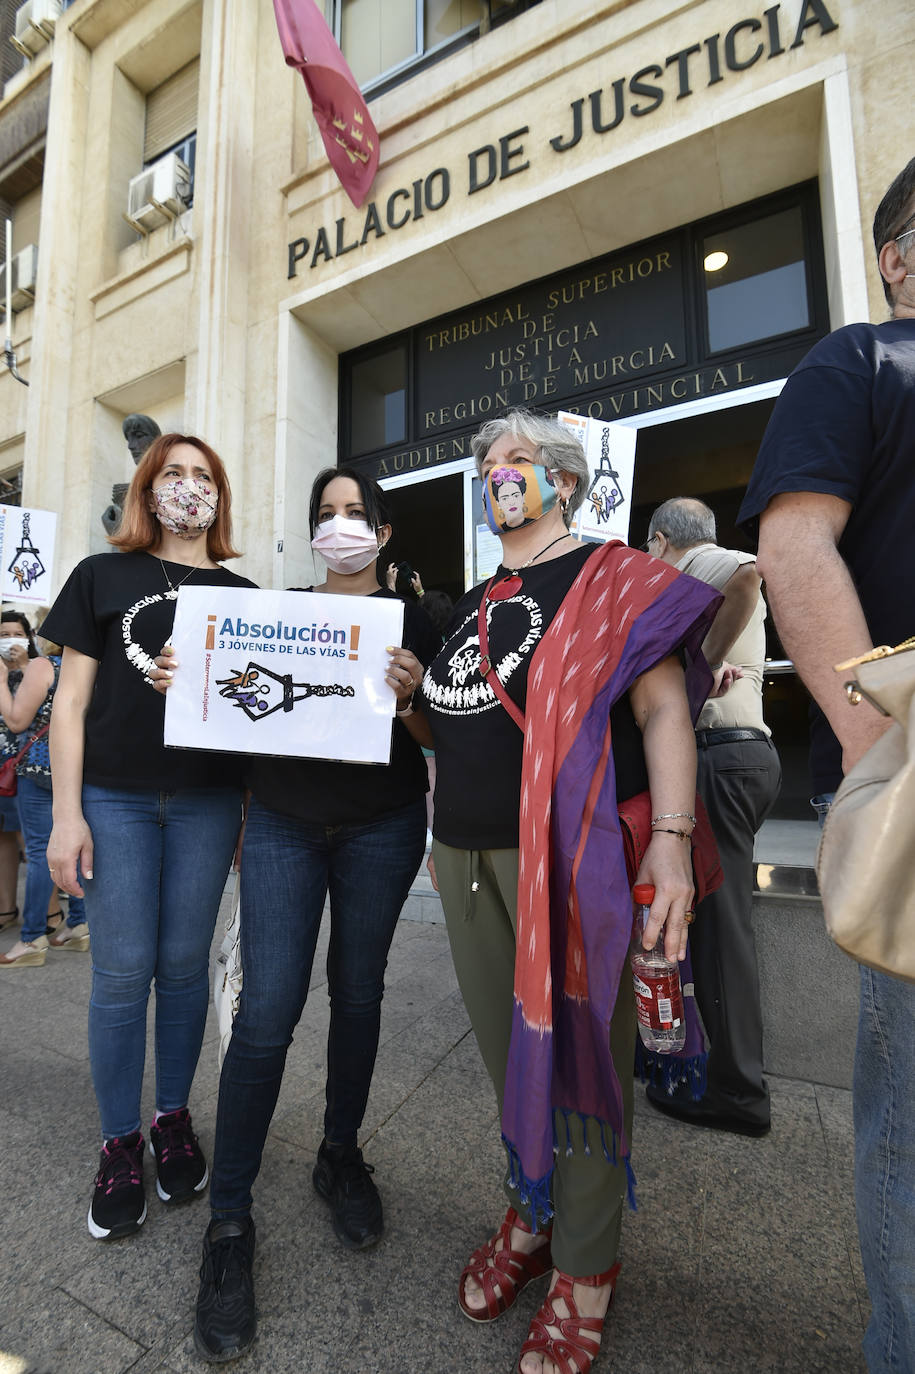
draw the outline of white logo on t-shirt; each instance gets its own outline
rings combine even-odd
[[[143,676],[148,685],[154,686],[149,676],[150,671],[156,667],[155,661],[132,637],[132,624],[137,614],[149,606],[162,602],[167,597],[161,594],[153,594],[144,597],[127,610],[122,620],[122,635],[127,659]]]
[[[449,641],[460,645],[446,661],[442,655],[438,662],[446,666],[447,680],[436,681],[429,668],[424,676],[423,693],[435,708],[446,714],[474,714],[490,709],[499,703],[492,689],[479,672],[481,656],[477,629],[478,613],[472,610]],[[541,639],[543,616],[538,603],[528,595],[517,595],[507,600],[488,604],[487,609],[487,631],[491,625],[493,614],[497,608],[501,617],[504,608],[516,606],[527,612],[528,628],[516,649],[511,650],[492,664],[502,684],[507,685],[512,675]]]

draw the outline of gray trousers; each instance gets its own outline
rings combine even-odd
[[[458,980],[486,1068],[493,1081],[501,1114],[512,1021],[518,867],[517,849],[471,851],[452,848],[435,840],[433,855]],[[598,1126],[591,1121],[588,1133],[592,1154],[585,1155],[582,1123],[574,1116],[570,1123],[574,1151],[565,1154],[566,1123],[560,1114],[555,1124],[561,1147],[556,1157],[552,1186],[554,1210],[552,1252],[556,1267],[571,1276],[586,1277],[602,1273],[616,1263],[627,1184],[626,1171],[621,1158],[616,1166],[608,1163],[598,1142]],[[632,1069],[636,1028],[632,980],[623,974],[610,1029],[611,1052],[621,1082],[626,1138],[631,1139],[633,1084]],[[510,1203],[530,1226],[530,1215],[508,1183],[507,1169],[504,1187]]]
[[[724,884],[700,904],[690,932],[690,946],[697,1002],[710,1039],[707,1104],[759,1124],[768,1122],[770,1114],[768,1089],[763,1078],[762,1023],[756,951],[751,922],[754,837],[778,795],[782,774],[777,752],[770,739],[712,744],[698,749],[698,790],[707,809],[717,843],[724,875]]]

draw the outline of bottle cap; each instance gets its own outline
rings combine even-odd
[[[632,890],[635,902],[639,905],[651,905],[655,897],[655,885],[646,883],[635,885]]]

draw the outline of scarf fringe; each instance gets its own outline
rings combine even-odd
[[[672,1096],[680,1085],[686,1085],[693,1100],[698,1102],[704,1096],[707,1084],[707,1054],[703,1052],[686,1060],[674,1055],[662,1055],[646,1049],[641,1040],[637,1037],[635,1052],[635,1070],[642,1083],[650,1082],[654,1086],[662,1086],[667,1094]]]
[[[524,1173],[518,1152],[503,1134],[502,1140],[507,1152],[509,1165],[508,1186],[518,1192],[521,1203],[530,1210],[530,1222],[532,1231],[536,1232],[547,1229],[554,1214],[551,1192],[552,1169],[541,1179],[531,1180]]]
[[[502,1139],[508,1158],[508,1183],[510,1188],[518,1193],[521,1204],[530,1210],[531,1227],[535,1232],[547,1229],[554,1214],[552,1199],[552,1168],[543,1178],[532,1180],[525,1175],[518,1150],[503,1134]],[[561,1148],[568,1157],[574,1154],[569,1122],[574,1114],[581,1120],[584,1140],[584,1155],[589,1156],[593,1153],[588,1140],[587,1127],[588,1118],[580,1112],[565,1108],[555,1108],[553,1114],[553,1132],[554,1154],[558,1155]],[[608,1122],[591,1118],[597,1121],[602,1151],[607,1164],[617,1167],[619,1159],[618,1136]],[[627,1203],[632,1212],[638,1210],[636,1192],[637,1183],[630,1157],[627,1152],[623,1157],[626,1173]],[[560,1113],[565,1123],[566,1145],[560,1146],[555,1119]],[[610,1138],[609,1146],[607,1140],[608,1133]]]

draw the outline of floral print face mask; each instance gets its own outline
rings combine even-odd
[[[192,538],[210,528],[217,516],[218,494],[213,485],[195,478],[176,478],[153,491],[157,517],[165,528],[182,538]]]

